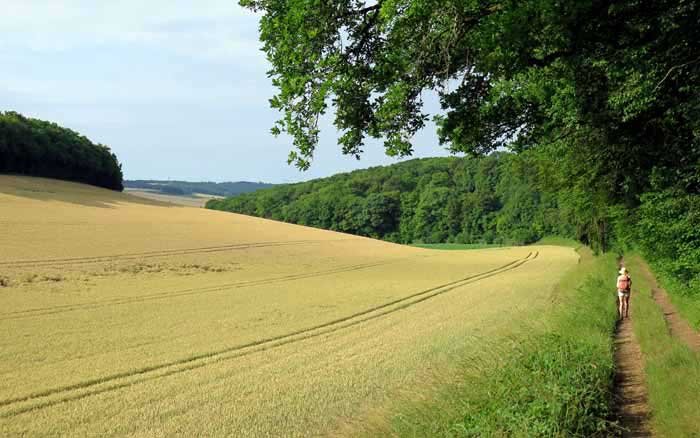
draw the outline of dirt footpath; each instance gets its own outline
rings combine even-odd
[[[617,414],[623,428],[622,436],[637,437],[651,436],[650,419],[650,410],[644,377],[643,357],[640,348],[633,331],[633,323],[631,319],[624,319],[618,325],[615,336],[615,360],[617,368],[615,379],[615,391],[617,406]],[[640,259],[641,273],[651,286],[653,298],[662,311],[670,334],[685,343],[695,352],[700,352],[700,333],[694,330],[687,321],[680,316],[665,290],[659,286],[649,267],[644,261]],[[625,261],[620,260],[621,267]]]
[[[617,405],[617,415],[623,428],[622,436],[629,437],[647,437],[652,436],[649,422],[650,418],[650,411],[644,374],[642,355],[639,345],[634,335],[632,322],[630,318],[620,321],[617,328],[615,338],[615,361],[616,365],[615,388],[615,394]]]
[[[618,322],[615,334],[615,352],[614,356],[616,367],[616,373],[614,382],[615,388],[616,415],[621,424],[623,437],[648,437],[652,436],[650,424],[651,411],[648,401],[648,395],[645,380],[643,358],[639,344],[634,334],[632,319],[626,318]],[[620,268],[625,265],[624,259],[619,259]]]

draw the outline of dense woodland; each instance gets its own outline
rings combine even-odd
[[[206,207],[219,209],[404,243],[428,243],[445,242],[468,243],[530,243],[548,234],[572,233],[563,223],[555,198],[539,192],[509,154],[495,154],[481,159],[443,158],[417,159],[389,166],[372,168],[296,184],[281,185],[274,188],[223,200],[210,200]]]
[[[257,182],[237,181],[239,182],[195,182],[172,180],[127,180],[123,182],[126,188],[145,189],[152,190],[163,194],[170,195],[190,196],[196,193],[217,196],[234,196],[239,194],[252,192],[264,188],[272,187],[272,184]]]
[[[26,117],[14,112],[0,112],[0,173],[10,173],[61,179],[85,183],[119,191],[123,190],[123,177],[120,163],[107,146],[92,143],[89,139],[71,130],[50,122]]]

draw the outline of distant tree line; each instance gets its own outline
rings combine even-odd
[[[126,188],[130,188],[154,190],[163,194],[191,196],[195,193],[218,196],[234,196],[243,193],[253,192],[260,189],[272,187],[274,185],[265,183],[241,181],[237,182],[195,182],[172,180],[126,180],[124,184]]]
[[[526,0],[516,2],[445,0],[421,0],[330,3],[239,0],[240,4],[260,14],[260,39],[271,66],[268,72],[277,91],[269,103],[282,114],[271,132],[289,134],[294,144],[288,160],[302,169],[308,169],[320,137],[319,117],[332,111],[340,151],[346,154],[361,156],[368,138],[381,139],[389,156],[411,155],[411,140],[430,118],[423,105],[426,89],[437,93],[442,109],[435,119],[439,141],[454,152],[483,155],[506,149],[518,154],[534,179],[539,199],[555,199],[560,214],[575,236],[600,251],[639,247],[656,268],[681,282],[681,292],[700,298],[700,44],[700,3],[696,1],[622,1]],[[437,186],[433,194],[437,204],[446,205],[443,187]],[[464,199],[458,189],[459,200],[449,201],[450,205],[463,205]],[[484,221],[492,223],[492,214],[486,208]],[[472,228],[462,227],[468,237]]]
[[[71,130],[50,122],[26,117],[16,112],[0,112],[0,172],[53,178],[80,182],[119,191],[123,190],[121,166],[116,157],[107,146],[92,143],[89,139]]]
[[[505,243],[520,244],[533,242],[548,234],[573,234],[573,228],[563,224],[556,198],[537,191],[532,181],[511,154],[499,153],[478,159],[458,158],[440,158],[416,159],[389,166],[372,168],[296,184],[288,184],[223,200],[210,200],[207,207],[404,243],[425,243],[446,242],[469,243]]]

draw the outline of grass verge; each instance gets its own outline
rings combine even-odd
[[[675,279],[667,279],[662,276],[660,280],[659,280],[669,294],[671,300],[678,310],[679,314],[688,321],[693,328],[700,331],[700,294],[692,295],[688,295],[682,291],[686,288]]]
[[[450,250],[464,250],[477,249],[496,248],[509,246],[513,245],[502,244],[474,243],[469,244],[451,243],[437,243],[431,244],[419,243],[415,243],[410,245],[411,246],[429,249]],[[570,247],[575,249],[581,247],[581,243],[575,240],[558,236],[546,236],[531,245],[548,245]]]
[[[686,319],[695,330],[700,330],[700,278],[689,285],[685,284],[672,275],[667,274],[663,269],[659,269],[657,265],[652,262],[651,266],[657,280],[664,288],[668,293],[671,300],[682,317]]]
[[[634,324],[635,334],[639,342],[644,358],[649,400],[653,414],[652,424],[656,432],[662,436],[695,436],[700,430],[700,416],[698,412],[698,403],[700,399],[700,355],[694,353],[680,341],[669,334],[662,311],[651,297],[651,285],[640,275],[635,275],[634,280],[634,294],[630,306]],[[626,256],[626,263],[633,272],[640,272],[640,257],[637,253]]]
[[[605,436],[615,433],[616,425],[612,420],[612,383],[614,372],[612,335],[616,318],[613,294],[610,290],[609,279],[614,277],[616,266],[614,256],[593,257],[588,248],[580,248],[581,261],[578,267],[566,274],[553,294],[555,310],[527,328],[523,327],[508,345],[492,345],[493,357],[476,362],[472,359],[460,366],[456,382],[443,383],[428,400],[402,402],[392,411],[390,423],[370,431],[369,435],[430,436]]]
[[[483,244],[479,243],[471,244],[447,243],[425,244],[419,243],[414,244],[409,245],[411,246],[428,249],[451,250],[464,250],[479,249],[494,248],[503,247],[506,245],[498,244]]]

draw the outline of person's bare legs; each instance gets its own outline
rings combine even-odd
[[[624,301],[624,297],[620,297],[618,294],[618,319],[621,320],[623,319],[623,315],[624,315],[623,311]]]
[[[627,295],[623,297],[625,310],[625,317],[628,318],[629,318],[629,302],[630,296],[628,293]]]

